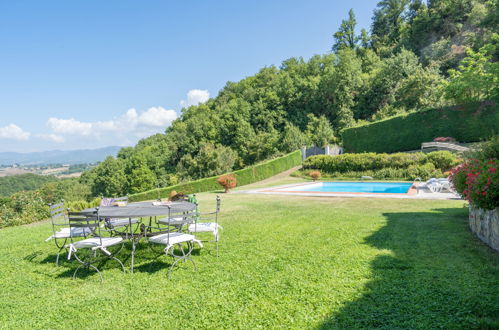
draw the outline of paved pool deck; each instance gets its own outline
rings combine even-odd
[[[322,192],[300,191],[290,191],[285,188],[293,188],[303,186],[304,183],[294,183],[296,184],[291,184],[247,190],[238,191],[234,193],[255,194],[282,195],[320,197],[331,197],[354,198],[356,197],[371,198],[420,199],[425,200],[461,200],[462,198],[457,194],[446,192],[434,193],[425,188],[421,188],[417,189],[417,186],[412,187],[408,193],[364,193],[342,192]],[[305,183],[306,184],[313,184],[312,183]]]

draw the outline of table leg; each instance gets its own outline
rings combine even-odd
[[[134,269],[134,258],[136,246],[136,243],[135,238],[132,238],[132,245],[131,262],[131,273],[133,273]]]

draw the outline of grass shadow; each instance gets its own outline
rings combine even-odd
[[[144,263],[143,263],[134,268],[134,271],[142,272],[151,274],[155,273],[159,271],[167,270],[171,267],[171,263],[166,262],[159,260],[154,260]]]
[[[497,272],[499,268],[499,257],[473,236],[467,227],[467,213],[466,209],[438,209],[433,212],[411,212],[383,213],[388,224],[365,239],[365,243],[380,250],[380,254],[373,259],[370,266],[373,279],[365,286],[361,297],[348,303],[337,312],[333,314],[320,325],[319,329],[356,328],[494,328],[499,327],[498,306],[499,286],[497,280]]]

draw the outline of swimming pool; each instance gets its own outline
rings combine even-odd
[[[308,192],[331,193],[362,193],[403,194],[407,194],[413,183],[399,182],[320,182],[318,183],[310,183],[297,186],[274,189],[272,191],[291,192]]]

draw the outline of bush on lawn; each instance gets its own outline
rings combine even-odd
[[[314,181],[315,181],[321,178],[321,172],[316,170],[312,170],[314,171],[310,171],[308,174],[313,180]]]
[[[225,193],[228,193],[230,189],[232,189],[236,187],[237,183],[237,179],[236,179],[235,175],[231,174],[227,174],[222,176],[217,179],[217,183],[222,186],[225,190]]]
[[[497,159],[481,160],[477,159],[473,159],[457,167],[452,171],[451,180],[457,192],[463,196],[468,201],[475,206],[484,209],[492,210],[499,206],[499,173],[497,170],[499,166]]]
[[[473,205],[480,208],[491,210],[499,206],[499,175],[498,171],[499,163],[498,159],[499,153],[499,140],[496,135],[492,140],[483,144],[479,150],[470,154],[470,158],[452,170],[450,178],[456,191]]]

